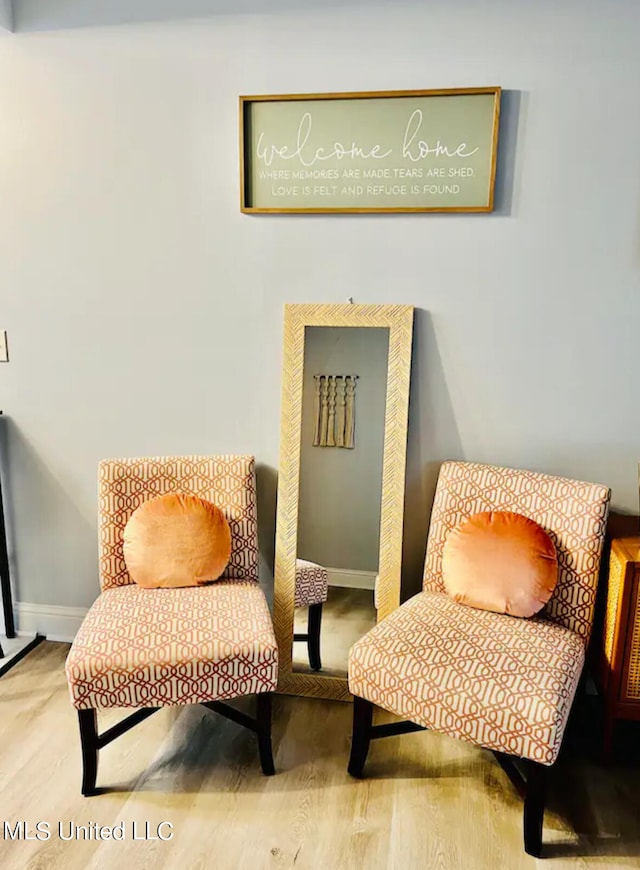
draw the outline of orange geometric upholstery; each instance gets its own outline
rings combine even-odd
[[[189,704],[273,691],[277,681],[277,647],[266,599],[258,583],[258,561],[255,466],[252,456],[193,457],[110,460],[99,464],[100,576],[103,590],[86,617],[67,657],[66,670],[72,702],[77,709],[93,709],[116,706],[137,707]],[[173,589],[144,589],[132,583],[123,559],[123,531],[130,515],[143,501],[171,492],[195,494],[217,505],[228,519],[232,535],[231,560],[221,579],[211,585]]]
[[[423,592],[412,598],[375,627],[352,647],[349,660],[349,691],[393,713],[443,733],[489,748],[549,765],[556,759],[583,664],[591,624],[610,493],[606,487],[522,471],[449,461],[442,466],[436,492],[428,540]],[[442,578],[442,553],[447,534],[468,516],[487,510],[504,510],[523,514],[542,526],[556,545],[559,562],[559,581],[551,601],[537,618],[522,619],[458,605],[445,593]]]
[[[351,650],[349,662],[349,691],[403,718],[460,739],[495,750],[549,764],[555,760],[584,661],[584,643],[577,634],[547,620],[536,618],[525,620],[459,605],[445,593],[425,591],[410,599],[357,642]]]
[[[328,572],[325,567],[303,559],[296,559],[295,608],[326,602],[328,593]]]
[[[124,528],[133,511],[141,504],[151,498],[169,493],[189,493],[212,502],[222,509],[231,527],[232,549],[229,563],[223,574],[222,578],[258,580],[258,557],[256,495],[254,458],[250,456],[190,456],[111,460],[102,461],[99,466],[99,554],[101,586],[103,590],[131,583],[123,557],[122,542]]]
[[[134,584],[108,590],[100,595],[88,613],[75,639],[65,665],[73,705],[81,710],[115,707],[154,707],[192,704],[210,700],[220,700],[275,690],[278,670],[277,648],[270,615],[262,589],[253,581],[219,581],[210,585],[177,589],[144,589]]]
[[[423,589],[443,592],[442,559],[444,545],[448,532],[470,516],[483,511],[511,511],[527,517],[542,526],[554,542],[558,554],[559,572],[556,589],[544,612],[548,618],[576,632],[588,641],[592,626],[600,559],[608,512],[609,490],[604,486],[532,472],[464,462],[445,462],[441,468],[431,516],[425,565]]]

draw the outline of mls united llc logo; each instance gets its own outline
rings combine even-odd
[[[72,821],[60,821],[52,823],[44,821],[32,823],[24,821],[9,822],[5,820],[2,826],[2,836],[5,841],[47,841],[54,837],[64,841],[79,840],[114,840],[118,841],[131,840],[151,841],[155,840],[168,841],[173,838],[173,826],[171,822],[162,821],[156,825],[149,822],[123,822],[110,826],[99,825],[95,822],[79,825]]]

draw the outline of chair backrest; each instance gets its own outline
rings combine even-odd
[[[600,562],[608,512],[610,492],[605,486],[530,472],[464,462],[445,462],[440,471],[431,518],[423,583],[424,590],[444,591],[442,576],[442,552],[448,532],[469,516],[482,511],[495,510],[516,512],[533,520],[545,529],[553,540],[557,550],[559,563],[559,580],[553,595],[543,612],[546,617],[569,628],[588,640],[592,626]]]
[[[123,532],[128,519],[138,506],[151,498],[170,493],[190,493],[214,503],[223,511],[230,525],[232,537],[231,558],[222,578],[258,581],[258,556],[255,463],[252,456],[224,455],[103,460],[99,465],[99,561],[101,586],[103,590],[132,583],[125,564],[123,554]]]

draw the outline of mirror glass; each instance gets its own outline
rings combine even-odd
[[[389,343],[388,327],[307,326],[305,330],[296,568],[296,603],[294,621],[293,670],[299,672],[346,676],[349,648],[376,623],[375,587],[379,566],[382,478]]]

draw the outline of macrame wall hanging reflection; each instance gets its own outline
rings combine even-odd
[[[319,374],[314,376],[315,386],[315,399],[314,412],[315,420],[313,446],[338,447],[354,449],[355,445],[355,397],[358,375],[337,375]]]

